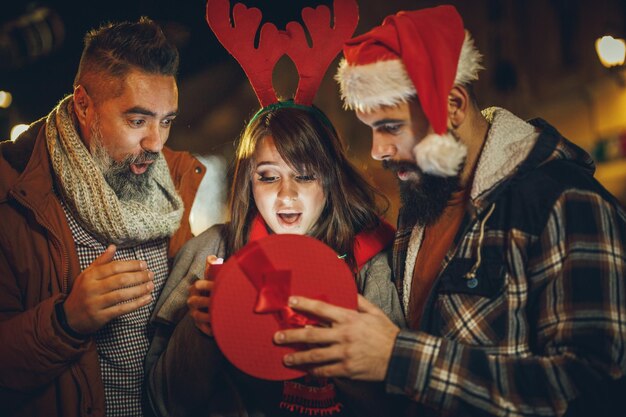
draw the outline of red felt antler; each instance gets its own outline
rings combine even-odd
[[[276,94],[272,86],[272,73],[277,62],[284,53],[284,45],[287,40],[286,34],[280,33],[274,25],[269,23],[264,24],[261,30],[258,48],[254,48],[254,39],[262,17],[261,12],[256,8],[248,8],[244,5],[239,3],[234,6],[233,13],[233,24],[231,25],[229,13],[230,9],[229,0],[208,0],[206,10],[206,18],[210,27],[224,47],[235,57],[245,72],[262,106],[266,106],[277,101]]]
[[[287,53],[295,64],[300,78],[294,102],[308,105],[312,103],[319,86],[328,67],[342,47],[344,43],[353,34],[358,22],[358,8],[356,0],[335,0],[333,4],[334,10],[334,28],[330,23],[330,10],[325,6],[319,6],[315,9],[308,7],[302,10],[302,17],[312,39],[312,47],[308,46],[302,26],[295,22],[290,22],[286,27],[291,41],[287,44]]]
[[[287,54],[295,64],[299,75],[299,81],[294,102],[300,104],[311,105],[327,68],[355,29],[358,21],[358,8],[356,0],[335,0],[333,5],[334,9],[334,28],[330,24],[330,12],[326,6],[319,6],[315,9],[305,8],[302,12],[302,16],[311,37],[313,46],[308,46],[303,27],[297,22],[288,23],[285,31],[279,31],[272,23],[265,23],[261,28],[258,48],[254,48],[254,39],[262,17],[261,12],[255,8],[249,8],[239,3],[234,6],[232,26],[229,14],[230,5],[228,0],[208,0],[206,11],[207,22],[221,43],[237,60],[244,70],[262,106],[265,107],[278,101],[272,85],[272,75],[274,67],[282,55]]]

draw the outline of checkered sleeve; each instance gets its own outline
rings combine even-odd
[[[626,249],[626,220],[624,212],[595,193],[577,190],[564,192],[554,205],[545,227],[528,249],[525,269],[529,283],[525,304],[528,334],[520,334],[518,340],[529,344],[530,351],[505,355],[488,346],[472,346],[418,332],[402,331],[397,338],[387,374],[387,391],[395,393],[402,393],[447,415],[502,415],[513,416],[542,415],[547,416],[564,414],[569,403],[581,394],[598,386],[604,380],[622,378],[626,373]]]

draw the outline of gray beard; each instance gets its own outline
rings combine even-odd
[[[153,180],[154,175],[153,164],[149,165],[147,171],[139,175],[133,173],[130,168],[131,164],[145,161],[154,160],[159,157],[159,153],[149,152],[144,152],[137,156],[129,155],[123,160],[119,162],[112,159],[103,144],[103,137],[100,130],[97,118],[92,128],[92,138],[90,147],[90,151],[96,165],[102,173],[106,181],[121,201],[130,201],[143,202],[150,193],[151,188],[157,184]]]

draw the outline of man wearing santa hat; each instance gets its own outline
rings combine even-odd
[[[590,157],[543,120],[524,121],[502,108],[478,109],[471,84],[479,75],[481,57],[454,6],[442,6],[388,16],[382,25],[346,43],[337,77],[344,102],[373,132],[371,155],[398,176],[402,201],[393,259],[395,277],[410,327],[399,330],[376,307],[359,297],[359,311],[346,310],[320,301],[294,296],[289,299],[291,307],[323,317],[332,325],[281,331],[274,336],[277,344],[308,342],[318,346],[285,356],[286,366],[310,365],[312,374],[385,382],[387,392],[411,398],[410,414],[422,407],[443,415],[618,415],[626,405],[626,214],[616,201],[593,177],[594,166]]]

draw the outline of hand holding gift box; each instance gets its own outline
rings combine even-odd
[[[349,309],[357,309],[357,290],[354,278],[345,262],[331,249],[320,241],[306,236],[284,234],[269,236],[259,241],[251,242],[229,259],[218,271],[210,303],[211,327],[219,347],[231,363],[244,372],[258,378],[270,380],[283,380],[296,378],[305,375],[305,370],[284,367],[282,359],[284,355],[298,350],[304,346],[279,346],[273,343],[273,335],[277,330],[309,326],[323,325],[318,318],[293,311],[287,304],[290,295],[299,295],[321,300]]]

